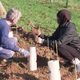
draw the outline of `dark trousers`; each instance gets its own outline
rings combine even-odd
[[[80,59],[80,55],[79,51],[72,47],[68,45],[60,45],[62,46],[58,46],[59,54],[60,55],[65,59],[70,60],[68,61],[72,61],[72,59],[76,58]]]

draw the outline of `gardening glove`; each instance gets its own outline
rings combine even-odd
[[[37,42],[41,44],[41,43],[45,42],[43,41],[45,40],[39,37],[38,38]]]
[[[24,57],[29,57],[30,53],[30,52],[24,49],[20,48],[19,51]]]

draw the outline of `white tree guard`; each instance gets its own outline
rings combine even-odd
[[[36,48],[37,47],[30,47],[30,58],[29,62],[30,66],[30,70],[33,71],[37,70],[37,61],[36,63],[37,59]]]
[[[50,74],[50,80],[61,80],[60,70],[59,61],[60,60],[50,60],[52,61],[48,61],[48,65],[50,72],[49,76]]]

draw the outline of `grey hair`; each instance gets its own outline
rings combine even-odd
[[[14,19],[18,19],[17,18],[19,19],[21,16],[21,12],[18,10],[14,8],[10,9],[7,13],[6,18],[11,21]]]

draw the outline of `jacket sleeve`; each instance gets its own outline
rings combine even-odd
[[[48,46],[52,46],[55,40],[57,40],[59,36],[59,26],[54,33],[50,36],[42,35],[39,36],[44,39],[44,40],[43,44]]]
[[[47,36],[42,34],[38,37],[40,37],[46,40],[47,40],[47,39],[51,41],[56,40],[57,40],[57,39],[59,35],[59,26],[54,33],[53,32],[51,36]]]

